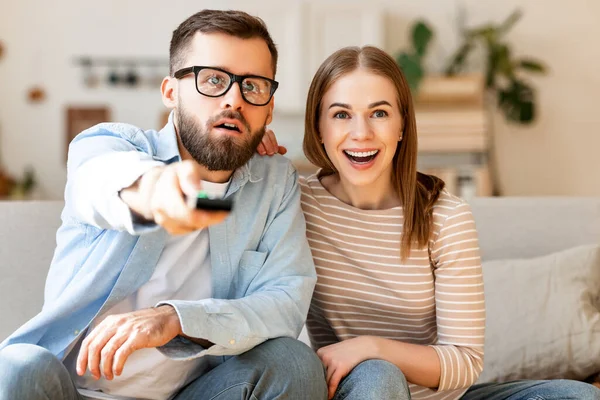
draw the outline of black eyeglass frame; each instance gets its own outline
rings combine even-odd
[[[223,96],[229,91],[235,82],[238,82],[243,100],[252,105],[259,106],[265,106],[270,102],[279,84],[277,81],[263,76],[255,75],[237,75],[220,68],[208,66],[192,66],[190,67],[183,68],[173,73],[173,78],[180,79],[193,72],[194,73],[196,90],[201,95],[214,98]],[[222,72],[226,74],[230,77],[230,81],[229,85],[224,92],[218,95],[210,95],[200,92],[198,85],[198,73],[204,69],[210,69]],[[257,78],[264,79],[270,82],[271,84],[270,92],[268,100],[264,103],[258,104],[253,103],[248,100],[245,95],[241,85],[245,78]]]

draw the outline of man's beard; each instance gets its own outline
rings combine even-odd
[[[251,132],[249,125],[240,112],[227,110],[209,119],[203,128],[190,116],[185,113],[180,105],[176,110],[176,120],[178,124],[178,132],[183,146],[190,154],[195,161],[204,166],[210,171],[232,171],[244,165],[254,154],[266,130],[265,124],[255,132]],[[224,118],[239,120],[245,128],[245,132],[240,132],[238,137],[227,135],[213,135],[211,131],[215,122]]]

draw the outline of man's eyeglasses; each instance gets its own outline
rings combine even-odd
[[[177,70],[173,76],[178,79],[180,79],[193,72],[195,76],[196,88],[199,93],[205,96],[212,97],[219,97],[225,94],[232,87],[233,83],[238,82],[243,99],[250,104],[257,106],[263,106],[269,103],[278,86],[278,82],[265,77],[253,75],[236,75],[222,69],[214,67],[198,66],[193,66]]]

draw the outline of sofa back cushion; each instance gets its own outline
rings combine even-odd
[[[480,247],[483,260],[537,257],[584,244],[600,244],[600,198],[548,197],[491,197],[489,198],[474,198],[471,204],[479,235]]]
[[[60,201],[24,202],[0,201],[0,277],[0,342],[25,322],[40,311],[43,303],[44,286],[46,277],[56,244],[56,231],[61,223],[60,214],[64,203]]]
[[[487,261],[483,263],[484,286],[486,301],[486,331],[484,369],[478,382],[505,381],[519,379],[544,379],[557,378],[584,379],[600,370],[600,244],[580,246],[543,256],[526,259],[511,259]]]

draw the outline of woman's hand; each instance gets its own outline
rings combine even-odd
[[[326,368],[326,377],[328,388],[328,398],[332,399],[341,380],[345,377],[360,363],[369,359],[376,358],[377,352],[376,342],[373,337],[367,336],[361,336],[320,348],[317,352],[317,354]]]
[[[257,146],[257,152],[261,155],[267,155],[271,156],[277,153],[283,155],[287,153],[287,149],[283,146],[279,146],[275,135],[272,130],[266,130],[261,143]]]

